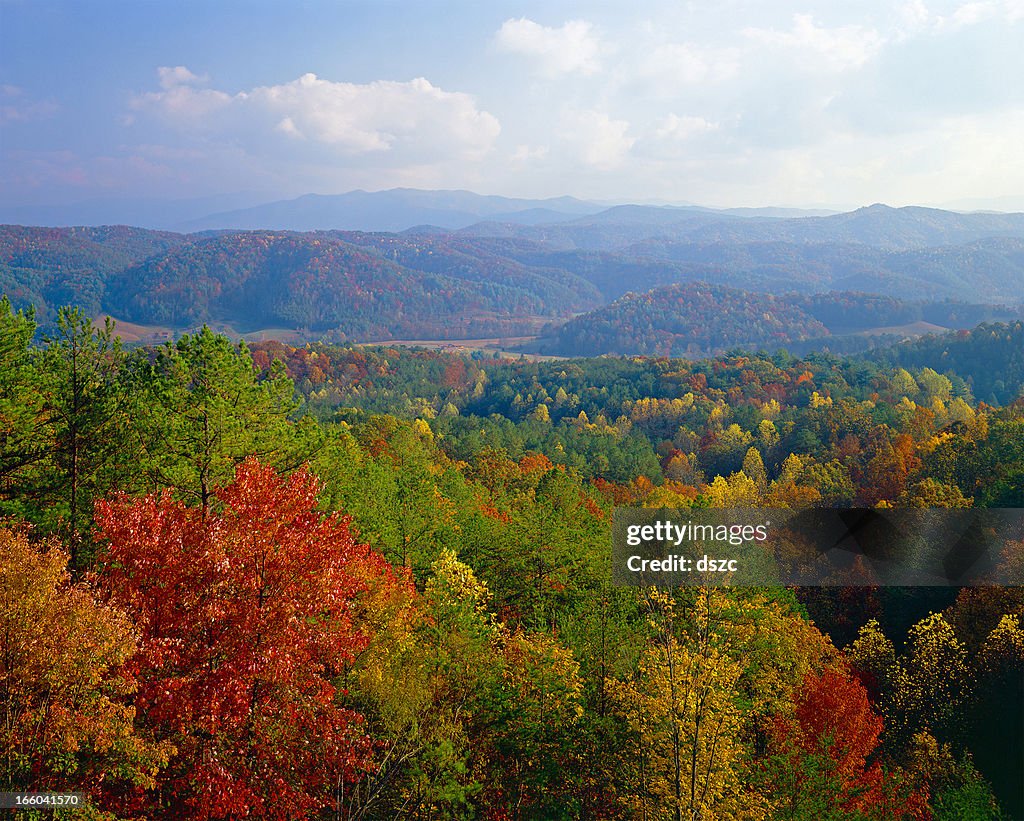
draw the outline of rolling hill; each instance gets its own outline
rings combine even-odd
[[[830,331],[828,345],[863,347],[864,341],[839,338],[883,326],[898,335],[905,325],[924,322],[940,327],[966,327],[966,322],[1012,318],[986,306],[1024,304],[1024,214],[958,214],[927,209],[893,209],[877,206],[845,214],[790,217],[741,216],[695,208],[622,206],[545,225],[503,225],[502,232],[488,234],[484,223],[459,231],[419,227],[397,233],[338,230],[307,232],[226,230],[181,234],[120,226],[92,228],[36,228],[0,225],[0,287],[18,308],[34,304],[43,327],[52,322],[60,305],[77,303],[94,316],[104,311],[125,322],[183,330],[208,321],[244,330],[280,328],[301,336],[362,340],[405,338],[436,339],[529,335],[542,325],[607,307],[626,296],[665,287],[690,288],[701,282],[757,306],[771,296],[781,299],[768,311],[781,324],[746,325],[740,308],[727,307],[729,334],[709,329],[681,345],[684,350],[711,350],[733,344],[813,345],[822,324]],[[536,217],[547,206],[573,210],[593,207],[575,200],[528,201],[481,197],[465,192],[394,192],[372,195],[378,206],[385,194],[420,208],[441,207],[502,215],[504,208],[519,207]],[[807,298],[836,292],[875,294],[876,301],[840,311],[842,319],[862,310],[879,316],[870,326],[852,328],[823,317],[850,297]],[[635,298],[591,319],[608,332],[628,305],[630,327],[638,328],[640,303]],[[640,346],[645,350],[676,346],[642,327]],[[567,350],[595,347],[565,338]],[[940,305],[932,311],[906,308],[910,303]],[[950,300],[959,305],[949,317],[941,306]],[[902,307],[887,309],[880,300],[896,300]],[[684,338],[691,331],[660,329]],[[625,350],[620,341],[605,350]]]

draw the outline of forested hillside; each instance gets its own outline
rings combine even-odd
[[[183,235],[120,226],[93,228],[28,228],[20,226],[0,226],[0,292],[19,307],[35,306],[39,321],[49,324],[55,320],[57,308],[66,304],[77,304],[93,315],[101,310],[107,278],[133,264],[186,243],[189,239]]]
[[[775,296],[704,283],[657,287],[644,294],[629,294],[603,307],[546,329],[538,340],[523,346],[523,350],[566,356],[632,355],[705,356],[737,347],[774,351],[780,348],[799,354],[823,349],[835,353],[856,353],[879,346],[891,345],[911,336],[973,326],[992,320],[1014,320],[1024,315],[1024,308],[949,302],[908,301],[861,292],[833,292],[809,295],[791,293]]]
[[[404,267],[374,252],[328,235],[249,232],[202,239],[177,251],[153,258],[111,277],[106,290],[106,305],[140,322],[188,327],[212,320],[233,322],[244,328],[277,327],[300,328],[319,335],[335,329],[341,336],[369,339],[408,335],[455,336],[515,330],[513,323],[534,315],[567,310],[577,305],[572,293],[553,282],[517,282],[511,277],[480,277],[476,282],[463,272],[444,273]]]
[[[629,294],[602,308],[576,318],[558,327],[550,340],[542,340],[538,349],[568,356],[594,356],[604,354],[679,356],[701,356],[738,346],[771,348],[786,347],[797,341],[828,336],[826,327],[791,302],[781,298],[702,283],[655,288],[644,294]]]
[[[876,360],[905,367],[929,367],[966,374],[975,396],[994,405],[1010,403],[1024,395],[1024,322],[1018,321],[1011,323],[985,323],[969,331],[963,331],[956,334],[929,336],[877,352],[875,356]]]
[[[830,294],[852,291],[921,304],[917,320],[952,328],[970,328],[979,321],[1011,319],[1022,298],[1019,283],[1024,275],[1024,246],[1015,215],[956,215],[949,212],[882,208],[825,217],[778,218],[733,216],[698,210],[622,206],[592,217],[514,232],[417,230],[400,233],[231,231],[202,234],[175,234],[122,227],[61,229],[0,226],[0,287],[17,308],[35,307],[41,326],[52,330],[58,306],[74,303],[95,317],[105,313],[163,334],[193,330],[207,322],[242,333],[276,328],[306,339],[365,341],[401,338],[462,338],[530,335],[546,321],[557,323],[651,288],[704,282],[776,297],[801,293],[829,314],[843,311],[821,305]],[[795,344],[815,337],[813,324],[805,334],[764,328],[697,348],[704,351],[782,339]],[[950,302],[971,306],[955,314],[928,307]],[[854,351],[857,340],[831,340],[834,350]],[[621,304],[594,321],[614,323]],[[645,338],[634,351],[656,350],[658,344]],[[850,332],[825,322],[833,336]],[[804,309],[795,302],[785,312]]]
[[[6,636],[0,779],[4,789],[79,790],[116,817],[179,818],[181,807],[227,819],[240,804],[265,818],[392,817],[399,812],[455,817],[622,818],[680,812],[749,818],[967,818],[1019,813],[1024,602],[1017,589],[686,589],[669,592],[611,585],[609,558],[612,507],[927,505],[1024,505],[1024,407],[979,405],[967,386],[983,365],[961,375],[840,358],[737,355],[697,362],[660,358],[508,363],[430,352],[263,343],[251,349],[205,330],[157,348],[128,351],[78,312],[62,312],[56,337],[32,349],[33,321],[0,302],[0,510],[0,635]],[[987,348],[984,367],[996,370],[1012,356],[1002,341]],[[703,698],[683,711],[670,694],[695,689]],[[1005,556],[1018,562],[1024,543],[1010,542]],[[697,776],[714,788],[691,790]]]

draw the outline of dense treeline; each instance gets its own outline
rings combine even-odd
[[[879,361],[912,368],[927,364],[940,368],[966,374],[975,396],[992,404],[1007,404],[1024,395],[1024,322],[1018,321],[1009,323],[984,323],[969,331],[937,336],[927,336],[912,342],[876,352],[875,358]]]
[[[936,302],[906,301],[880,295],[846,291],[807,295],[790,293],[776,296],[700,282],[654,288],[644,294],[628,294],[605,306],[545,330],[540,339],[525,346],[524,350],[566,356],[632,355],[707,356],[738,347],[807,353],[821,349],[845,355],[899,342],[907,332],[973,327],[984,321],[1019,319],[1022,309],[948,301]]]
[[[31,228],[19,226],[0,226],[0,291],[17,307],[35,306],[37,320],[46,327],[55,324],[58,306],[69,304],[81,306],[91,317],[100,312],[103,303],[106,279],[139,261],[169,250],[187,241],[184,235],[119,226],[92,228]]]
[[[34,349],[34,320],[0,306],[0,508],[0,666],[0,782],[4,789],[81,789],[105,818],[258,817],[715,818],[997,818],[996,800],[1016,814],[1021,738],[1012,732],[1024,660],[1023,607],[1017,590],[965,590],[941,604],[873,590],[821,591],[694,589],[661,592],[610,585],[610,513],[615,505],[998,504],[1024,489],[1024,408],[977,405],[962,379],[844,359],[734,356],[698,363],[664,359],[506,364],[424,352],[267,344],[251,350],[205,330],[156,349],[127,351],[78,312],[63,311],[56,334]]]
[[[495,320],[480,326],[480,318],[485,315],[524,319],[538,313],[559,313],[578,304],[565,288],[532,289],[500,276],[474,282],[449,273],[417,271],[398,265],[377,254],[328,235],[297,235],[269,232],[248,232],[204,239],[120,273],[108,283],[106,302],[143,322],[187,327],[213,320],[239,322],[243,317],[250,328],[273,327],[303,328],[318,334],[337,328],[343,335],[366,339],[422,335],[467,334],[473,331],[518,330]]]
[[[550,340],[541,340],[538,350],[569,356],[594,356],[605,354],[680,356],[705,356],[738,346],[775,348],[791,346],[793,342],[829,335],[827,328],[791,302],[765,294],[756,294],[701,282],[657,288],[643,294],[629,294],[604,307],[573,319],[557,328]]]

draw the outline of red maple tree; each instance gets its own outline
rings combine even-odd
[[[168,493],[134,500],[122,495],[97,505],[98,536],[108,541],[106,562],[98,581],[109,597],[132,615],[142,634],[132,664],[140,685],[136,700],[139,718],[158,738],[170,740],[178,751],[161,778],[154,816],[297,818],[329,805],[335,792],[363,766],[371,752],[360,715],[337,704],[337,677],[370,640],[354,614],[361,598],[403,585],[384,558],[354,541],[345,517],[317,512],[318,480],[304,469],[284,477],[252,458],[239,465],[234,482],[218,492],[220,510],[201,511],[173,501]]]
[[[832,817],[885,818],[927,818],[927,797],[913,790],[902,772],[883,770],[878,761],[872,761],[883,726],[883,719],[873,711],[864,686],[846,669],[830,668],[820,674],[808,673],[794,698],[795,709],[792,716],[777,717],[769,727],[773,752],[768,761],[768,770],[776,805],[774,818]]]

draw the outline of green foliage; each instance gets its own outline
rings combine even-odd
[[[58,515],[71,548],[73,565],[78,564],[80,547],[89,534],[93,501],[115,486],[118,474],[123,473],[126,450],[121,440],[125,418],[125,397],[120,379],[124,356],[119,339],[113,336],[114,324],[108,317],[102,329],[96,329],[80,309],[62,308],[58,313],[55,335],[45,337],[46,345],[41,354],[39,369],[45,376],[40,387],[44,396],[48,438],[52,443],[50,454],[51,468],[41,478],[43,498],[50,502],[49,516]]]
[[[47,442],[43,427],[45,416],[43,409],[43,398],[39,390],[40,374],[36,369],[30,344],[36,329],[33,310],[14,312],[8,299],[5,295],[0,301],[0,419],[0,497],[4,510],[17,510],[20,499],[26,494],[25,472],[47,454]]]
[[[384,554],[378,566],[403,582],[386,595],[375,570],[357,573],[362,593],[347,612],[352,652],[327,678],[337,708],[361,714],[362,763],[346,784],[343,812],[353,817],[608,818],[697,807],[724,817],[771,817],[774,795],[760,774],[771,753],[767,728],[777,719],[791,729],[792,789],[826,807],[846,802],[849,817],[898,818],[900,796],[926,796],[935,815],[978,814],[1009,793],[1003,758],[1014,743],[1000,719],[1019,698],[1021,602],[1007,591],[969,591],[950,612],[921,618],[951,602],[956,591],[714,591],[676,591],[659,604],[631,588],[612,587],[607,553],[614,505],[693,507],[724,505],[986,504],[1013,497],[1024,473],[1020,408],[981,406],[937,365],[894,367],[838,357],[733,353],[713,360],[627,359],[531,362],[486,361],[442,352],[263,343],[248,349],[206,329],[160,348],[121,353],[108,328],[96,329],[81,312],[66,311],[45,348],[32,348],[33,318],[0,302],[0,394],[4,511],[36,522],[36,533],[88,534],[91,502],[117,488],[136,495],[167,488],[182,541],[158,545],[145,566],[175,568],[174,596],[191,596],[196,567],[209,559],[191,540],[225,514],[214,493],[252,453],[285,474],[307,461],[323,489],[302,491],[312,518],[339,511],[352,537]],[[893,800],[867,812],[829,762],[829,685],[801,695],[802,683],[836,665],[836,654],[822,630],[846,644],[874,710],[885,716],[879,746],[862,769]],[[210,610],[189,627],[203,641],[172,644],[186,608],[146,588],[172,643],[146,645],[160,665],[168,647],[202,646],[238,626]],[[712,785],[697,792],[674,774],[677,759]],[[308,761],[285,779],[297,791],[319,771]],[[203,745],[205,727],[178,735],[194,754]],[[247,524],[231,530],[232,550],[259,528]],[[930,758],[913,752],[926,730],[936,742]],[[318,782],[316,811],[326,811],[330,790]],[[185,678],[168,667],[169,690],[180,692]],[[200,667],[212,676],[222,663],[212,655]],[[377,237],[364,247],[377,254],[388,244]],[[1006,561],[1019,561],[1019,550],[1008,544]],[[139,793],[140,807],[160,797]],[[177,554],[196,547],[195,562]]]
[[[986,323],[954,335],[929,336],[877,352],[874,356],[878,361],[897,364],[907,367],[931,367],[942,373],[953,373],[964,379],[978,399],[995,404],[1009,404],[1019,397],[1024,386],[1024,322],[1016,321],[1005,324]]]
[[[604,307],[580,316],[557,328],[550,340],[540,340],[541,350],[567,356],[594,356],[604,354],[674,356],[710,355],[738,345],[754,347],[784,346],[813,337],[828,336],[828,329],[788,300],[766,294],[743,292],[723,286],[700,282],[661,287],[640,295],[629,294]]]
[[[223,484],[233,475],[235,466],[252,454],[279,470],[286,471],[299,467],[315,450],[319,434],[311,424],[296,425],[289,420],[297,408],[293,385],[279,365],[265,380],[257,380],[248,349],[214,333],[205,326],[198,334],[184,336],[175,344],[168,343],[156,351],[153,361],[137,356],[131,378],[135,401],[134,426],[143,455],[140,467],[147,488],[172,487],[182,498],[206,507],[211,501],[214,488]]]

